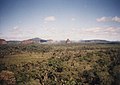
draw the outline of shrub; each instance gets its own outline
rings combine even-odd
[[[16,83],[15,76],[14,78],[14,73],[10,71],[4,70],[0,73],[0,83],[3,85],[15,85]]]

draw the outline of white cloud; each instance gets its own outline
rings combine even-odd
[[[92,27],[84,28],[76,27],[74,28],[72,27],[68,29],[64,29],[60,28],[62,29],[59,28],[59,29],[55,26],[51,26],[49,27],[48,25],[48,28],[45,24],[46,27],[44,27],[43,31],[39,30],[40,29],[36,30],[34,28],[30,28],[25,30],[26,29],[21,28],[18,26],[13,27],[13,29],[9,30],[9,32],[5,34],[0,34],[1,35],[1,38],[17,40],[18,39],[19,41],[19,39],[21,40],[29,38],[38,37],[47,39],[60,40],[64,40],[68,38],[71,40],[75,40],[88,39],[98,39],[113,40],[120,40],[120,27],[112,27],[114,26],[106,27]]]
[[[115,16],[115,17],[112,18],[112,21],[119,22],[120,22],[120,17]]]
[[[99,22],[105,22],[110,21],[110,17],[103,17],[95,19]]]
[[[90,28],[89,30],[89,28],[85,30],[81,30],[83,31],[81,33],[85,36],[87,37],[85,38],[93,38],[104,39],[115,40],[120,39],[119,37],[120,35],[120,27],[97,27],[93,28]]]
[[[79,28],[70,28],[67,30],[65,30],[61,31],[63,30],[58,30],[54,28],[48,29],[48,31],[46,31],[46,35],[44,37],[48,38],[46,37],[48,37],[55,40],[64,40],[68,38],[71,40],[75,40],[88,39],[98,39],[113,40],[120,40],[119,35],[120,37],[120,27],[99,27],[85,28],[81,28],[77,27]]]
[[[15,30],[19,28],[20,27],[16,26],[12,28]]]
[[[77,19],[73,18],[70,20],[74,21]]]
[[[20,26],[14,26],[13,29],[10,29],[10,33],[15,35],[20,34],[21,34],[22,30],[18,27]]]
[[[5,34],[3,37],[8,40],[21,40],[28,39],[34,37],[32,36],[38,34],[33,32],[35,31],[30,29],[26,30],[25,29],[18,27],[20,26],[16,26],[11,29],[9,31],[6,36]]]
[[[99,22],[120,22],[120,17],[116,16],[114,17],[105,17],[97,18],[96,20]]]
[[[83,30],[84,32],[92,34],[100,34],[101,36],[101,34],[105,35],[105,33],[114,34],[114,33],[118,33],[120,36],[120,27],[93,27],[95,28],[90,28]]]
[[[54,16],[47,16],[49,17],[45,17],[44,20],[48,22],[49,21],[55,21],[56,19],[56,17]]]
[[[113,40],[120,40],[119,35],[120,37],[120,27],[93,27],[91,28],[79,28],[81,29],[77,28],[76,29],[74,28],[73,30],[73,28],[68,32],[67,33],[65,36],[67,37],[67,36],[71,39],[77,39],[75,40],[86,39],[98,39]]]

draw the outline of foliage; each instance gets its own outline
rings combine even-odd
[[[53,44],[49,45],[33,44],[29,44],[31,45],[1,45],[0,48],[0,85],[3,85],[3,83],[9,85],[37,85],[119,85],[120,83],[120,45],[118,44],[67,44],[59,44],[57,45]]]

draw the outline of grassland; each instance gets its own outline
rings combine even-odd
[[[78,43],[80,44],[53,44],[49,45],[45,44],[46,45],[42,44],[19,45],[1,45],[0,48],[0,85],[120,85],[120,44],[94,44],[90,43],[88,44],[84,44]]]

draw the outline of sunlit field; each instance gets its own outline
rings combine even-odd
[[[73,44],[39,44],[19,45],[1,45],[0,48],[0,85],[119,85],[120,83],[120,44],[96,44],[88,43],[90,44],[80,43],[75,44],[71,43]]]

